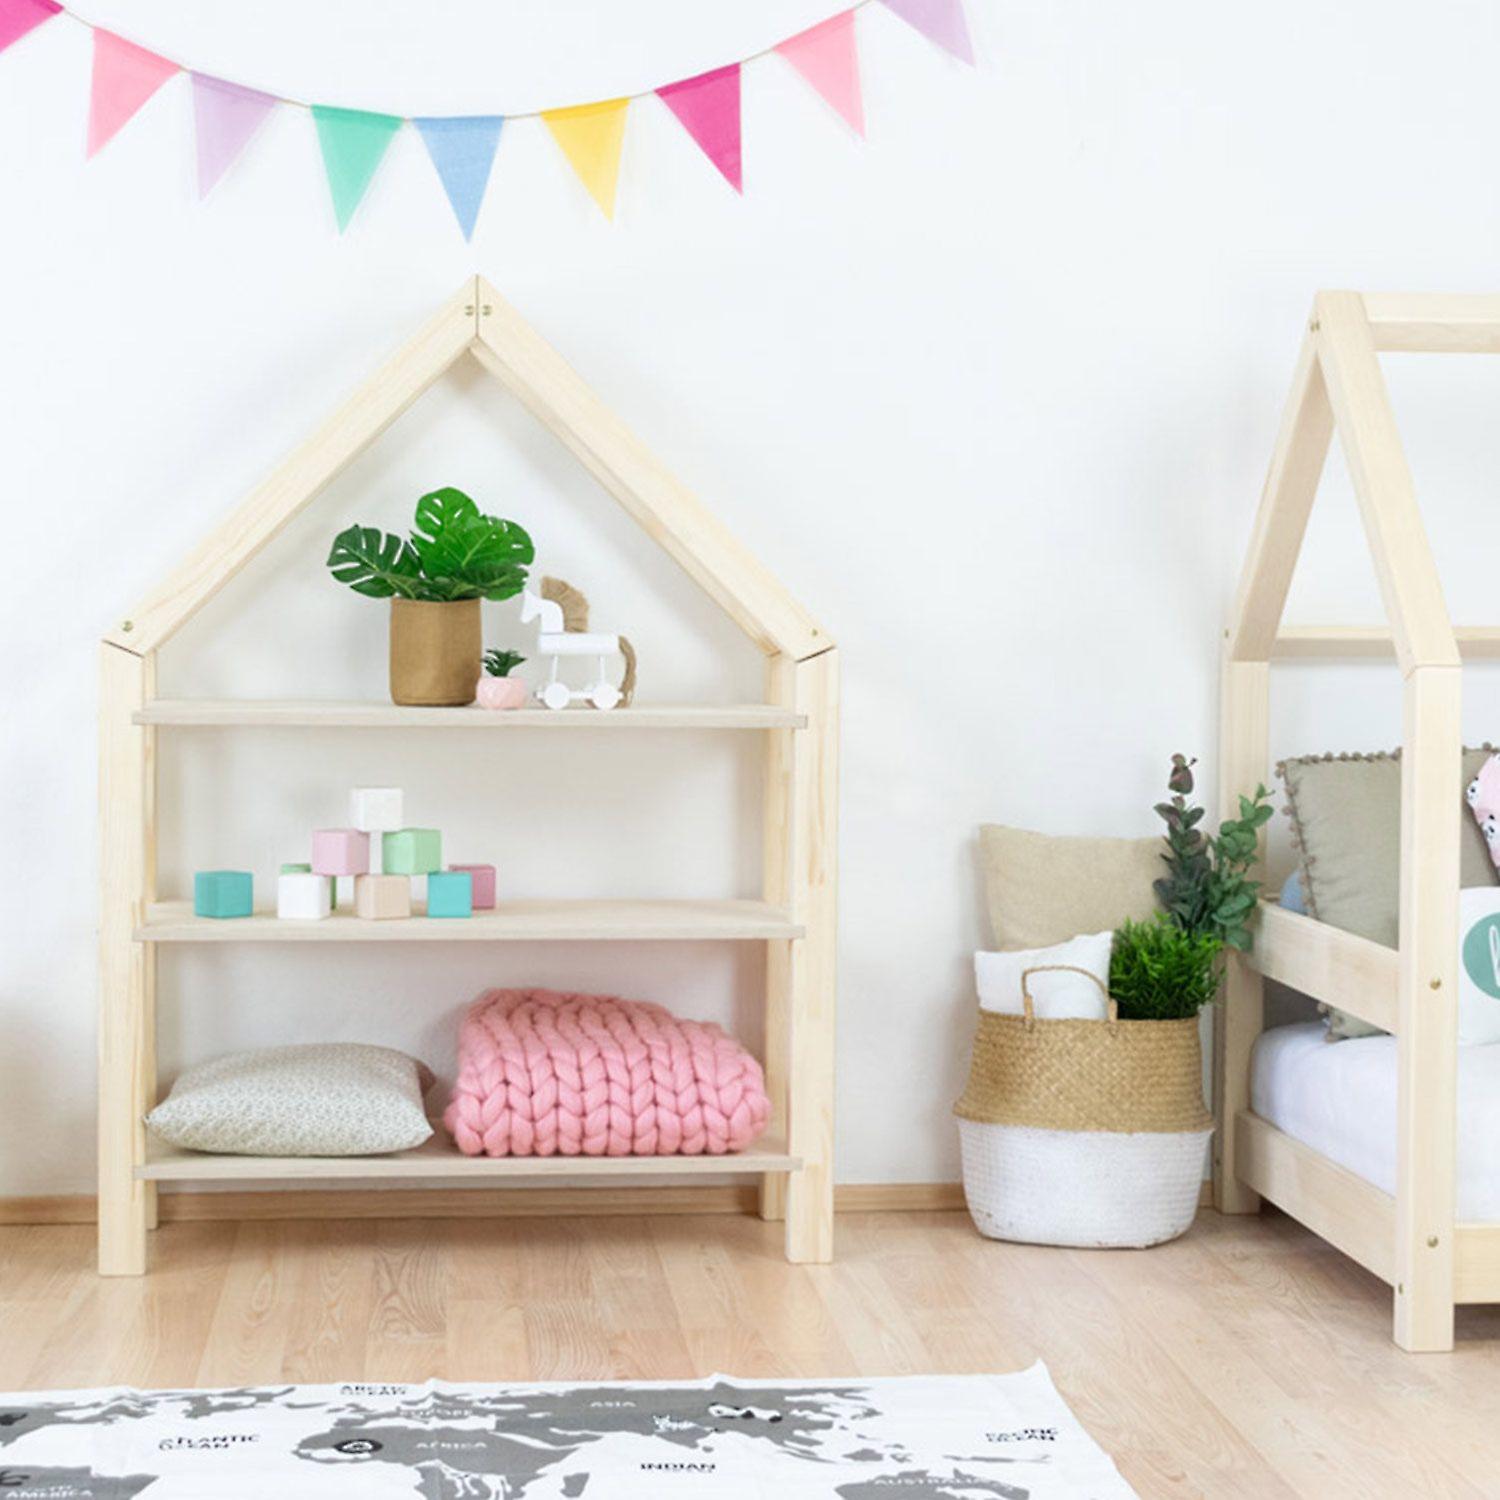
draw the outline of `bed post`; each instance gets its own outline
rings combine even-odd
[[[1363,297],[1351,292],[1323,292],[1316,301],[1320,358],[1404,679],[1397,1037],[1398,1064],[1394,1338],[1408,1351],[1444,1351],[1453,1345],[1457,1043],[1457,906],[1461,809],[1460,655],[1377,355],[1376,339]]]
[[[1462,805],[1460,705],[1461,671],[1453,666],[1417,666],[1404,683],[1398,1006],[1398,1033],[1395,1341],[1409,1352],[1440,1352],[1453,1348],[1457,1047],[1457,972],[1460,809]]]
[[[1269,782],[1269,667],[1290,584],[1332,436],[1333,416],[1319,363],[1316,318],[1312,318],[1302,344],[1264,487],[1225,639],[1221,687],[1219,802],[1223,817],[1238,815],[1238,798]],[[1251,1213],[1259,1209],[1259,1196],[1236,1176],[1237,1113],[1249,1107],[1250,1053],[1264,1025],[1263,982],[1257,968],[1236,953],[1230,956],[1214,1028],[1214,1093],[1217,1124],[1213,1154],[1214,1204],[1222,1213]],[[1261,832],[1257,865],[1264,868],[1265,834]]]
[[[1230,953],[1214,1031],[1216,1131],[1212,1155],[1214,1207],[1226,1214],[1256,1213],[1260,1196],[1235,1175],[1237,1113],[1250,1107],[1250,1053],[1264,1025],[1263,980],[1257,968],[1238,953]],[[1225,659],[1221,689],[1221,758],[1219,784],[1221,816],[1238,816],[1238,796],[1249,793],[1269,778],[1269,663]],[[1264,867],[1265,830],[1261,830],[1256,874]]]

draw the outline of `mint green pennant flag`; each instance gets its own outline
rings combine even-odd
[[[327,177],[340,232],[345,229],[366,192],[376,170],[394,136],[404,122],[401,117],[313,104],[311,111],[316,124]]]

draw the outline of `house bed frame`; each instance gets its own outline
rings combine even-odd
[[[136,609],[106,634],[101,647],[99,818],[101,834],[98,1256],[102,1274],[139,1275],[145,1270],[159,1182],[286,1182],[591,1183],[736,1174],[758,1182],[761,1217],[784,1221],[787,1259],[819,1263],[832,1257],[838,659],[832,640],[700,502],[657,461],[571,369],[482,278],[471,278]],[[322,1159],[232,1156],[177,1151],[148,1140],[142,1117],[156,1102],[156,959],[162,944],[188,942],[622,941],[763,941],[766,951],[764,1065],[773,1116],[765,1136],[747,1151],[720,1157],[468,1158],[442,1140],[393,1156]],[[456,361],[470,355],[543,423],[668,555],[729,614],[766,657],[764,702],[716,707],[633,706],[601,711],[414,709],[388,704],[160,699],[156,692],[156,652],[350,462]],[[581,733],[601,756],[628,731],[740,731],[759,735],[764,751],[762,887],[757,899],[508,901],[465,920],[362,921],[344,914],[313,922],[280,921],[268,913],[226,922],[196,918],[190,902],[157,899],[157,739],[203,726],[457,732],[484,737],[498,755],[518,732]]]
[[[1500,352],[1500,296],[1379,295],[1334,291],[1315,297],[1225,639],[1222,690],[1220,793],[1227,816],[1258,782],[1269,782],[1269,669],[1275,659],[1395,657],[1404,682],[1398,949],[1385,947],[1262,901],[1253,955],[1231,960],[1217,1030],[1216,1063],[1219,1124],[1214,1153],[1215,1202],[1223,1213],[1250,1213],[1266,1198],[1394,1287],[1394,1340],[1407,1351],[1445,1351],[1453,1347],[1455,1304],[1500,1302],[1500,1224],[1455,1223],[1459,844],[1461,796],[1460,670],[1463,659],[1500,659],[1500,628],[1455,628],[1450,621],[1378,359],[1380,351]],[[1277,979],[1397,1036],[1397,1192],[1388,1195],[1257,1117],[1250,1109],[1250,1050],[1264,1026],[1263,978]],[[1345,453],[1389,624],[1382,628],[1284,626],[1280,620],[1334,429]]]

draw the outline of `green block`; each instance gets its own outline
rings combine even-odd
[[[306,862],[283,862],[280,866],[280,874],[307,873],[312,873],[311,864]]]
[[[472,916],[472,875],[465,871],[437,871],[427,875],[427,916],[435,918],[466,918]]]
[[[382,837],[382,871],[388,874],[422,875],[441,870],[441,834],[435,829],[407,828],[385,832]]]
[[[196,916],[219,919],[251,916],[253,908],[253,880],[251,872],[220,870],[196,872],[194,876],[194,912]]]

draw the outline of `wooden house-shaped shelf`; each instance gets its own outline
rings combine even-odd
[[[1456,1221],[1459,834],[1463,795],[1460,718],[1461,665],[1465,659],[1500,657],[1500,628],[1452,625],[1378,358],[1383,351],[1500,353],[1500,296],[1367,295],[1343,291],[1319,293],[1307,326],[1223,647],[1220,790],[1227,813],[1260,782],[1269,783],[1269,672],[1274,660],[1394,657],[1403,680],[1398,948],[1392,949],[1263,901],[1253,954],[1231,961],[1218,1029],[1215,1200],[1224,1212],[1251,1212],[1267,1198],[1393,1286],[1395,1342],[1412,1351],[1452,1349],[1455,1304],[1500,1302],[1500,1224]],[[1396,1183],[1388,1194],[1253,1113],[1250,1095],[1251,1050],[1264,1024],[1262,978],[1275,979],[1395,1035],[1397,1042]],[[1387,618],[1383,627],[1283,625],[1287,595],[1333,434],[1343,447]]]
[[[568,365],[480,278],[474,278],[255,490],[144,602],[105,636],[101,647],[99,1181],[99,1268],[104,1275],[143,1273],[159,1181],[476,1180],[567,1181],[740,1173],[759,1179],[761,1216],[785,1220],[787,1258],[808,1263],[831,1259],[835,977],[838,658],[832,642],[780,585],[605,407]],[[156,955],[163,942],[578,941],[752,940],[766,943],[766,1073],[774,1117],[766,1137],[740,1156],[705,1158],[466,1158],[439,1142],[400,1156],[325,1160],[220,1156],[164,1150],[149,1141],[141,1119],[156,1101]],[[155,654],[225,582],[241,569],[353,459],[453,364],[469,354],[543,423],[638,523],[733,619],[766,655],[764,702],[723,707],[629,707],[606,713],[402,708],[387,703],[167,700],[155,696]],[[425,727],[495,734],[584,732],[603,756],[616,735],[634,728],[750,731],[765,737],[763,886],[756,900],[511,902],[462,922],[365,922],[343,916],[304,925],[262,916],[217,923],[193,918],[191,903],[160,901],[156,890],[157,736],[200,725],[345,729]]]

